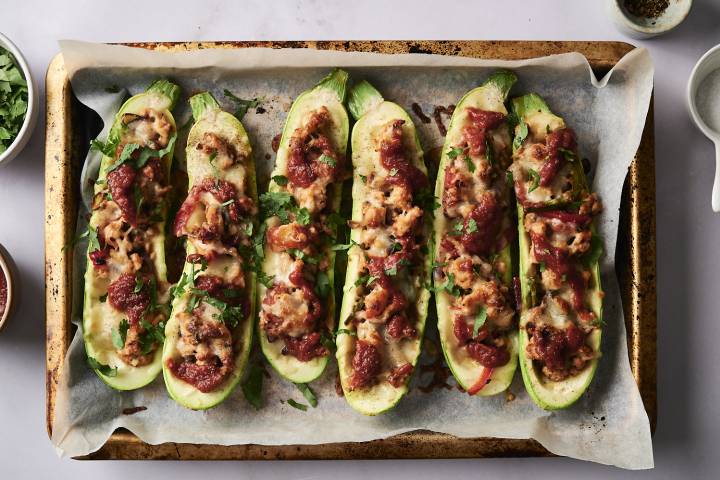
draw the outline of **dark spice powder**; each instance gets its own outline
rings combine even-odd
[[[650,18],[657,18],[669,7],[669,0],[625,0],[624,3],[625,9],[631,14],[639,17]]]

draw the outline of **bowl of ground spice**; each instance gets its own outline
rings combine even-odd
[[[20,51],[7,37],[0,33],[0,167],[8,163],[19,154],[29,140],[37,120],[38,110],[37,89],[33,80],[28,64]]]
[[[0,243],[0,331],[7,320],[12,314],[16,301],[17,294],[14,281],[16,277],[15,272],[15,267],[12,259],[6,249]]]
[[[623,33],[633,38],[645,39],[660,35],[673,29],[685,20],[692,6],[692,0],[607,0],[610,15],[618,29]]]

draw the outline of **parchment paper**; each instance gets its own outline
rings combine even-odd
[[[510,389],[515,399],[500,395],[490,398],[471,397],[453,388],[423,393],[418,387],[428,383],[430,374],[419,369],[408,395],[390,413],[370,418],[356,413],[335,392],[336,368],[334,360],[313,387],[319,398],[319,406],[304,412],[290,407],[285,401],[290,398],[306,403],[295,387],[279,379],[269,367],[263,390],[264,407],[257,412],[244,398],[240,387],[220,406],[204,413],[183,409],[167,396],[161,377],[143,390],[120,393],[109,388],[87,367],[81,333],[75,334],[64,366],[58,391],[52,439],[59,455],[76,456],[96,451],[117,427],[126,427],[147,443],[178,442],[222,444],[310,444],[378,439],[421,428],[463,437],[534,438],[553,453],[633,469],[653,468],[653,461],[649,422],[629,365],[621,303],[613,264],[621,193],[626,172],[640,141],[652,89],[653,65],[646,50],[634,49],[601,81],[596,80],[585,58],[577,53],[513,62],[427,55],[393,55],[281,49],[210,49],[183,53],[156,52],[126,47],[64,41],[60,44],[76,96],[101,116],[108,128],[123,96],[140,92],[155,78],[166,76],[184,87],[175,118],[180,126],[189,118],[186,97],[200,90],[210,90],[229,110],[233,106],[222,96],[225,87],[242,98],[262,97],[264,113],[251,109],[243,120],[254,147],[260,190],[265,190],[274,158],[270,140],[279,133],[293,98],[323,77],[331,66],[345,67],[356,81],[366,77],[389,99],[409,110],[416,101],[429,117],[434,106],[454,104],[468,90],[480,84],[494,68],[512,68],[520,76],[512,95],[536,91],[577,131],[581,151],[594,165],[594,186],[606,206],[597,223],[607,249],[602,266],[605,293],[602,356],[595,378],[587,393],[571,409],[546,413],[534,405],[524,390],[519,370]],[[81,324],[81,296],[85,245],[76,248],[74,323]],[[442,138],[435,125],[414,117],[425,151],[442,145]],[[83,174],[86,201],[90,181],[97,175],[98,154],[89,154]],[[431,341],[419,363],[431,363],[434,349]],[[123,409],[140,406],[148,410],[124,416]],[[108,88],[116,85],[124,89],[119,93],[107,93]],[[79,214],[79,228],[83,228],[86,211]],[[181,137],[178,142],[180,158],[185,141]],[[434,325],[429,325],[428,337],[436,335]]]

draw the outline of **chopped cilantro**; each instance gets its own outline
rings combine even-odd
[[[478,231],[477,223],[475,219],[471,218],[469,218],[467,228],[464,230],[469,234],[474,233]]]
[[[263,100],[256,98],[249,100],[243,99],[238,97],[227,89],[224,89],[224,93],[225,97],[231,100],[235,104],[236,108],[234,115],[238,120],[242,120],[249,109],[257,107],[261,102]]]
[[[358,245],[358,243],[351,239],[350,239],[349,243],[343,244],[336,244],[331,246],[331,250],[336,251],[348,250],[349,249],[353,246]]]
[[[303,395],[311,406],[314,408],[318,406],[318,401],[316,395],[306,383],[295,383],[295,385],[298,389]]]
[[[466,165],[468,169],[471,173],[474,173],[476,169],[476,167],[474,163],[470,157],[466,155],[464,158]]]
[[[307,411],[307,405],[302,404],[292,399],[287,399],[287,403],[294,408],[303,411]]]
[[[141,276],[136,276],[135,279],[135,286],[133,290],[133,293],[139,293],[142,289],[144,285],[144,282]]]
[[[303,225],[309,225],[311,221],[311,215],[307,208],[303,208],[298,209],[295,213],[295,219],[298,224]]]
[[[106,292],[105,294],[100,296],[99,299],[99,300],[101,303],[105,303],[107,299],[108,295]]]
[[[575,160],[576,156],[574,152],[568,149],[560,147],[559,150],[562,154],[564,157],[566,161],[571,162]]]
[[[263,373],[261,367],[256,363],[252,363],[249,368],[249,372],[245,381],[242,385],[242,391],[247,401],[258,411],[262,406],[262,393]]]
[[[513,143],[513,147],[515,151],[521,148],[523,142],[527,136],[529,132],[528,125],[523,121],[521,121],[516,129],[515,137]]]
[[[538,173],[538,172],[531,168],[528,168],[528,172],[533,181],[533,182],[529,189],[528,188],[528,193],[532,192],[536,189],[537,189],[540,183],[540,177]]]
[[[330,156],[323,153],[317,160],[328,165],[334,168],[337,164],[336,160]]]
[[[447,156],[451,159],[455,159],[456,157],[464,152],[464,148],[460,147],[453,147],[447,152]]]
[[[286,176],[280,175],[276,175],[272,177],[272,179],[276,184],[280,186],[284,186],[288,184],[288,179]]]
[[[27,84],[13,56],[6,50],[0,47],[0,154],[8,149],[18,135],[24,121],[28,106],[28,93]]]
[[[129,328],[129,323],[127,319],[122,319],[119,325],[117,330],[115,329],[112,330],[111,335],[113,345],[118,349],[122,349],[125,344],[127,332]]]
[[[362,182],[362,183],[366,184],[367,182],[367,176],[363,175],[360,174],[359,176]]]
[[[366,275],[363,275],[359,276],[355,283],[356,287],[357,286],[365,285],[368,286],[372,283],[378,279],[378,277],[376,276]]]
[[[476,337],[480,328],[484,325],[487,319],[487,311],[483,305],[475,318],[473,326],[473,337]]]
[[[117,371],[118,371],[117,367],[111,367],[107,365],[101,363],[92,357],[88,356],[87,359],[89,366],[103,375],[107,377],[113,377],[117,376]]]

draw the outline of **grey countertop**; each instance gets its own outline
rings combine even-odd
[[[65,38],[97,41],[291,39],[468,39],[623,40],[649,48],[655,63],[655,124],[657,173],[658,311],[658,426],[654,441],[656,469],[637,473],[562,458],[406,461],[191,463],[141,462],[83,462],[57,459],[45,431],[43,216],[44,122],[42,116],[29,146],[12,164],[0,169],[0,242],[11,252],[21,273],[23,305],[0,334],[0,478],[191,478],[217,476],[240,478],[364,478],[371,477],[408,479],[464,476],[516,478],[623,478],[630,476],[660,478],[711,478],[720,465],[716,443],[720,438],[720,387],[714,367],[720,363],[720,350],[712,345],[720,336],[720,296],[716,290],[720,259],[715,242],[720,236],[720,219],[710,211],[710,194],[714,168],[712,144],[697,131],[687,115],[685,89],[690,70],[702,53],[720,41],[720,0],[697,0],[687,21],[668,35],[648,41],[633,41],[616,32],[606,15],[604,1],[569,2],[561,0],[497,2],[409,0],[349,2],[311,0],[305,1],[146,1],[128,0],[124,2],[5,0],[0,9],[0,29],[24,51],[43,94],[44,73],[50,60],[58,52],[57,39]]]

